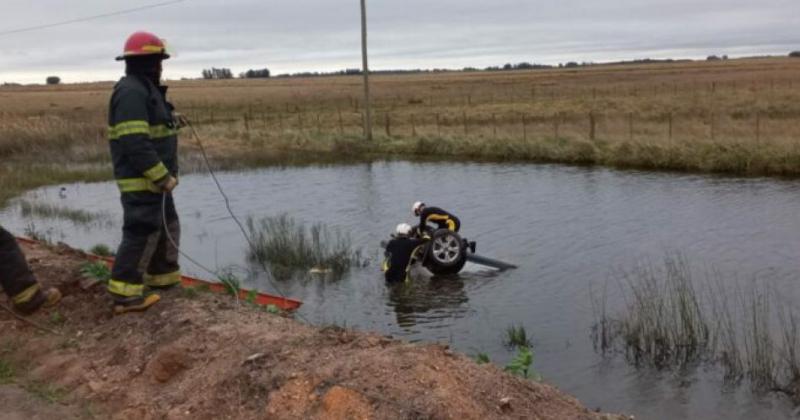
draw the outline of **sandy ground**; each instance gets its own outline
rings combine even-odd
[[[383,336],[346,330],[337,327],[317,328],[241,305],[226,296],[177,290],[165,293],[163,301],[146,313],[112,318],[108,299],[99,286],[87,292],[78,287],[80,266],[87,260],[79,251],[34,245],[24,247],[30,262],[40,281],[62,288],[66,298],[56,309],[41,311],[29,319],[54,329],[58,334],[42,332],[0,310],[0,361],[13,368],[13,374],[0,388],[0,419],[110,418],[115,419],[475,419],[616,419],[621,417],[590,412],[575,399],[550,386],[508,375],[493,365],[482,365],[443,346],[411,344]]]

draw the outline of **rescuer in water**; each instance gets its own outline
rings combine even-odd
[[[437,225],[439,229],[447,229],[456,232],[460,230],[461,223],[459,219],[454,215],[438,207],[428,207],[422,202],[418,201],[414,203],[412,208],[414,215],[420,217],[420,221],[418,227],[419,232],[424,233],[428,222]]]
[[[408,281],[410,269],[414,260],[414,256],[417,252],[424,244],[423,240],[412,236],[413,230],[412,226],[406,223],[401,223],[396,228],[395,234],[388,243],[385,250],[385,258],[382,267],[387,282],[394,283]]]

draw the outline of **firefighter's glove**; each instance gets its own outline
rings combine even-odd
[[[179,112],[174,112],[173,110],[172,117],[175,124],[176,128],[182,128],[187,126],[191,124],[190,123],[189,119],[186,115]]]
[[[163,192],[167,192],[168,193],[173,191],[178,184],[178,179],[170,175],[169,175],[162,181],[159,184]]]

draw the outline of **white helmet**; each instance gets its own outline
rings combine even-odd
[[[399,224],[398,224],[395,231],[397,236],[409,236],[413,229],[411,225],[407,223],[401,223]]]
[[[420,201],[418,201],[413,204],[412,210],[415,215],[419,215],[422,209],[425,205],[425,203]]]

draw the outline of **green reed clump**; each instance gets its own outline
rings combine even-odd
[[[709,344],[710,327],[707,316],[702,308],[686,261],[679,254],[665,257],[663,270],[658,270],[651,266],[639,266],[631,273],[622,274],[629,292],[626,315],[620,321],[621,334],[628,355],[635,363],[648,362],[658,367],[673,365],[681,366],[697,361],[704,353]]]
[[[268,263],[275,273],[275,268],[290,271],[315,269],[315,271],[329,272],[340,275],[351,267],[360,265],[361,260],[360,251],[354,251],[349,236],[337,230],[333,230],[320,223],[314,224],[308,227],[285,214],[274,217],[267,217],[257,221],[251,217],[246,221],[254,245],[249,252],[249,259]]]
[[[713,271],[706,275],[705,287],[701,289],[697,287],[686,259],[678,253],[664,258],[664,267],[642,266],[629,273],[623,273],[621,285],[626,303],[621,312],[615,317],[609,316],[605,309],[605,294],[601,299],[593,298],[596,319],[593,334],[595,348],[604,353],[616,348],[621,350],[635,366],[653,366],[659,369],[684,368],[691,364],[707,363],[722,367],[726,384],[737,384],[746,379],[754,391],[784,393],[800,405],[800,318],[792,302],[788,302],[773,288],[766,283],[753,280],[745,290],[734,280],[722,281],[718,273]]]
[[[104,213],[97,213],[79,209],[73,209],[61,206],[44,203],[37,203],[24,200],[19,200],[20,211],[23,217],[31,217],[33,216],[43,218],[65,220],[70,221],[76,224],[88,225],[97,221],[110,219],[108,215]]]
[[[506,334],[505,345],[510,348],[529,347],[532,345],[526,331],[525,327],[521,325],[518,326],[514,325],[510,325],[506,330]]]

